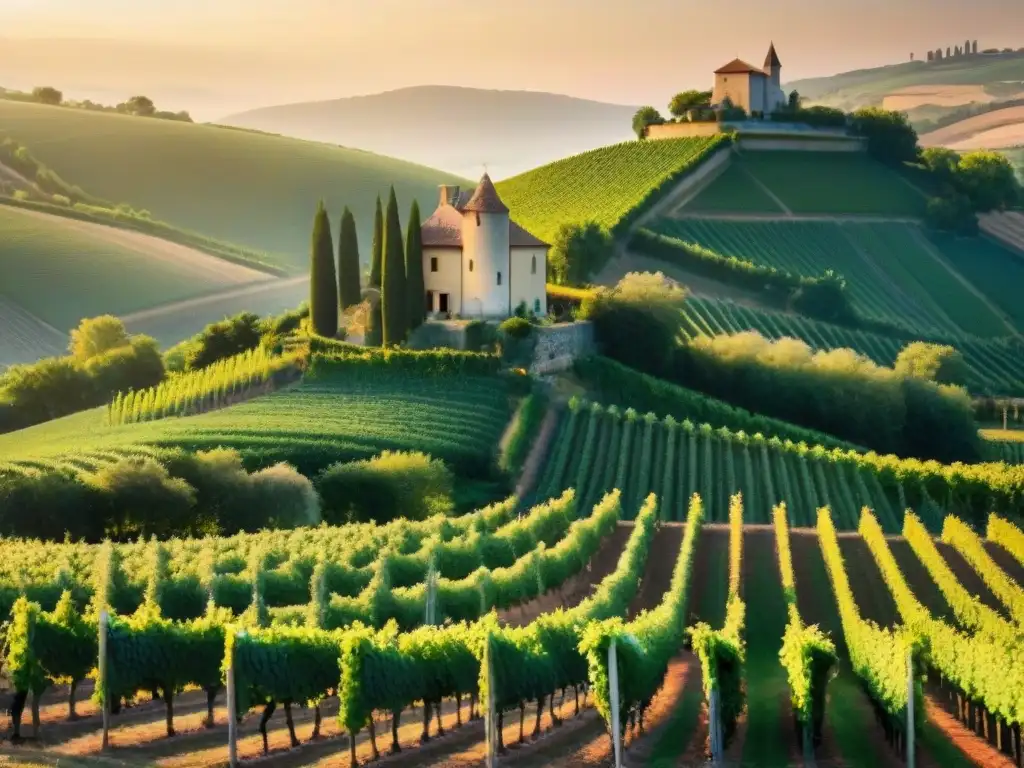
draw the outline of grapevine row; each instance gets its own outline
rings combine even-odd
[[[795,575],[793,570],[788,519],[785,504],[781,503],[773,511],[773,516],[780,574],[788,609],[788,620],[780,653],[780,660],[786,672],[791,694],[792,705],[805,747],[820,745],[826,698],[826,688],[839,661],[834,644],[817,626],[806,626],[803,622],[797,606]]]
[[[989,518],[987,532],[987,539],[1001,546],[1013,555],[1020,563],[1024,566],[1024,532],[1006,520],[992,514]]]
[[[735,732],[737,722],[745,704],[744,673],[745,651],[745,605],[741,597],[742,548],[743,530],[743,501],[741,493],[730,498],[729,517],[729,583],[725,622],[722,628],[717,630],[702,622],[689,629],[693,649],[701,661],[705,698],[709,708],[713,690],[719,692],[723,747],[728,745]]]
[[[1000,568],[985,550],[982,541],[975,532],[954,516],[950,515],[945,519],[942,531],[942,540],[957,549],[981,576],[984,582],[1007,607],[1012,618],[1019,624],[1024,625],[1024,590]]]

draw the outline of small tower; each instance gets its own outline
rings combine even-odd
[[[462,207],[463,279],[463,314],[492,317],[508,317],[511,313],[510,232],[509,209],[501,200],[489,176],[486,172],[469,201]]]
[[[778,88],[781,88],[781,63],[777,55],[773,42],[772,41],[764,63],[764,72],[770,76],[772,84]]]

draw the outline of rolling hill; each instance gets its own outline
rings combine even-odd
[[[631,138],[631,118],[638,107],[604,103],[543,92],[488,90],[447,86],[418,86],[371,95],[260,108],[220,118],[217,123],[358,148],[438,168],[475,179],[485,164],[493,178],[507,177],[572,154]]]
[[[785,84],[786,90],[796,90],[805,98],[813,102],[849,110],[870,105],[882,105],[889,96],[888,108],[904,110],[926,104],[953,107],[976,101],[987,101],[995,97],[1008,98],[1012,93],[1024,91],[1024,51],[1010,53],[986,54],[950,58],[939,62],[916,61],[837,74],[830,76],[798,80]],[[948,91],[942,86],[953,86]]]
[[[361,151],[247,131],[0,100],[0,125],[5,134],[28,146],[36,157],[67,180],[102,198],[149,210],[155,218],[210,236],[265,252],[294,274],[303,273],[308,266],[310,226],[318,199],[327,202],[335,228],[343,205],[349,205],[356,217],[364,260],[368,260],[375,195],[386,195],[390,184],[395,186],[404,219],[414,196],[425,207],[435,200],[437,183],[466,183],[454,175]]]
[[[5,319],[5,332],[0,335],[0,367],[59,352],[66,344],[67,332],[83,318],[104,314],[126,315],[169,303],[235,288],[275,282],[271,275],[162,239],[136,232],[8,206],[0,206],[0,267],[4,276],[0,284],[0,313]],[[164,336],[164,344],[178,340]]]
[[[924,134],[920,138],[921,147],[941,146],[960,151],[983,149],[1004,149],[1024,145],[1024,106],[1014,106],[994,110],[956,122],[952,124]]]

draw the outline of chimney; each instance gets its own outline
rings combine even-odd
[[[459,195],[459,185],[439,185],[440,194],[439,195],[439,206],[442,206],[446,204],[454,205]]]

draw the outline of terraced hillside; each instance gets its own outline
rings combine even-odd
[[[902,348],[916,338],[909,334],[901,338],[816,321],[797,314],[758,308],[726,299],[695,297],[689,299],[684,310],[684,333],[689,336],[728,334],[753,330],[770,339],[789,337],[801,339],[817,351],[850,347],[881,365],[891,367]],[[968,389],[976,393],[1006,394],[1024,391],[1024,349],[1021,342],[1013,338],[985,339],[959,337],[953,342],[964,356],[970,370]]]
[[[918,333],[941,338],[968,335],[982,337],[1007,336],[1012,329],[935,253],[935,247],[917,225],[898,223],[869,223],[818,221],[736,221],[663,218],[651,223],[649,228],[661,234],[751,262],[801,276],[816,277],[831,269],[846,279],[854,306],[864,317],[913,329]],[[973,272],[990,279],[1007,279],[1005,272],[988,263],[974,266]],[[993,252],[989,260],[994,260],[999,249],[980,239],[962,247],[972,253]],[[1018,282],[1011,271],[1008,282],[1013,286]],[[958,241],[948,248],[961,246]]]
[[[404,219],[414,197],[425,207],[437,199],[436,184],[466,182],[436,170],[360,151],[254,132],[164,120],[139,120],[129,116],[0,100],[0,124],[5,134],[29,147],[35,156],[65,179],[99,197],[150,211],[155,218],[219,239],[244,245],[276,257],[278,264],[298,274],[308,269],[309,230],[317,202],[323,198],[336,221],[343,205],[348,205],[355,214],[364,260],[368,260],[375,197],[394,183]]]

